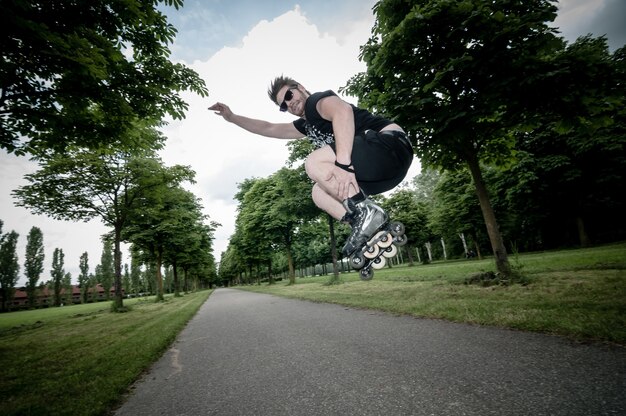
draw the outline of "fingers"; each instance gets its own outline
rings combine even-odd
[[[342,201],[350,197],[351,192],[353,187],[354,192],[358,192],[359,186],[354,173],[350,173],[338,168],[331,171],[327,179],[329,181],[334,177],[336,184],[336,197]]]
[[[347,189],[348,191],[349,185],[348,187],[342,182],[341,181],[338,185],[338,190],[337,195],[338,199],[342,201],[346,199],[347,199],[347,193],[348,195]]]
[[[216,111],[216,113],[221,115],[223,113],[227,110],[228,107],[225,104],[218,102],[207,108],[210,110]]]
[[[334,196],[337,200],[342,201],[359,192],[360,188],[356,179],[355,174],[333,166],[333,167],[326,172],[321,182],[318,182],[328,194]]]

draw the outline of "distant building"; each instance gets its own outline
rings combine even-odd
[[[46,307],[54,305],[54,293],[52,289],[46,286],[42,288],[38,287],[36,290],[36,307]],[[7,306],[11,309],[20,309],[30,307],[27,293],[24,287],[16,288],[12,303],[8,303]],[[88,290],[87,297],[87,302],[101,301],[105,300],[105,291],[101,284],[97,284],[95,288],[91,286]],[[79,304],[81,294],[79,286],[73,285],[71,289],[71,302],[74,304]],[[110,298],[115,297],[115,287],[110,288]],[[65,298],[66,288],[61,288],[61,297]]]

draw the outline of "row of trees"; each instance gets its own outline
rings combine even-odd
[[[40,170],[25,177],[30,184],[21,187],[14,192],[19,205],[30,208],[35,213],[48,215],[61,220],[89,220],[97,217],[113,230],[104,238],[112,244],[114,274],[115,300],[117,307],[123,307],[121,242],[125,241],[131,244],[131,250],[145,263],[154,263],[157,299],[162,299],[163,293],[161,269],[164,263],[172,265],[175,272],[175,292],[179,292],[178,270],[207,278],[215,275],[212,248],[213,233],[218,223],[208,224],[200,203],[194,195],[182,187],[182,181],[193,181],[194,172],[183,166],[165,167],[153,150],[148,147],[125,152],[117,149],[83,150],[68,150],[63,154],[58,154],[43,161]],[[156,131],[149,130],[153,133],[147,137],[155,138]]]
[[[27,237],[26,251],[23,267],[26,283],[23,289],[27,293],[27,307],[50,306],[59,306],[77,301],[73,297],[73,286],[75,282],[80,291],[79,303],[83,303],[100,300],[97,287],[102,287],[104,300],[108,300],[115,283],[115,269],[113,245],[109,239],[104,240],[99,264],[91,272],[88,252],[84,252],[79,258],[79,273],[77,279],[73,281],[71,273],[65,271],[65,255],[62,249],[54,248],[49,281],[42,281],[45,257],[42,231],[37,227],[32,227]],[[2,300],[1,311],[12,309],[20,268],[19,258],[16,248],[19,235],[14,231],[2,234],[2,221],[0,221],[0,296]],[[130,264],[124,264],[124,270],[121,281],[122,291],[127,296],[136,296],[157,293],[159,288],[155,263],[151,262],[144,263],[146,257],[141,251],[131,250]],[[186,291],[215,284],[216,276],[211,259],[207,259],[208,269],[190,268],[184,269],[184,277],[182,282],[178,282],[177,277],[178,268],[169,262],[164,262],[165,273],[163,279],[163,293],[177,293],[182,290]]]
[[[246,270],[252,276],[253,270],[259,271],[261,266],[267,267],[269,279],[273,277],[272,266],[276,251],[282,252],[285,257],[290,279],[295,279],[294,249],[298,244],[297,231],[305,224],[317,217],[319,213],[310,199],[311,185],[307,178],[303,168],[295,169],[284,168],[267,178],[248,179],[239,185],[239,191],[235,197],[239,201],[235,232],[231,238],[227,250],[221,257],[219,275],[225,280],[232,280]]]
[[[194,173],[186,166],[165,167],[157,155],[165,140],[158,130],[165,118],[182,119],[188,106],[179,95],[181,91],[188,90],[203,96],[209,95],[205,84],[195,71],[169,60],[169,45],[175,38],[176,30],[158,8],[160,3],[177,8],[182,6],[182,0],[140,0],[73,2],[54,0],[43,2],[28,0],[16,2],[3,2],[0,6],[0,14],[6,17],[4,28],[7,35],[0,38],[0,147],[17,155],[28,155],[40,164],[40,170],[26,177],[29,184],[13,192],[19,205],[60,220],[83,221],[98,218],[112,230],[105,238],[113,247],[115,306],[122,309],[122,269],[120,245],[122,241],[131,243],[133,252],[146,264],[154,265],[157,298],[163,295],[161,268],[163,264],[171,264],[178,292],[178,271],[205,278],[215,275],[212,248],[213,231],[217,225],[208,221],[197,198],[182,187],[183,183],[193,181]]]
[[[333,240],[344,241],[349,231],[346,226],[336,223],[313,206],[308,195],[312,185],[301,168],[291,169],[286,167],[266,178],[252,178],[243,182],[236,197],[239,202],[236,230],[220,263],[219,274],[222,279],[237,282],[249,282],[284,274],[294,278],[294,270],[333,263]],[[615,178],[616,182],[596,204],[593,216],[585,224],[584,239],[580,234],[580,220],[575,209],[566,202],[573,196],[563,191],[561,175],[545,175],[546,166],[542,161],[547,155],[538,154],[532,159],[529,154],[505,167],[483,166],[485,184],[500,221],[502,234],[507,248],[514,251],[542,250],[605,243],[624,239],[626,235],[623,218],[624,196],[619,182],[625,179],[624,174]],[[401,249],[401,255],[412,265],[415,260],[426,263],[434,259],[473,257],[491,253],[489,239],[470,173],[466,170],[451,171],[426,170],[388,196],[379,195],[374,198],[390,213],[392,219],[404,223],[408,239],[407,245]],[[598,181],[598,187],[608,179],[594,174],[593,179],[585,176],[584,181]],[[551,157],[561,158],[569,152],[564,146]],[[284,189],[299,190],[283,199]],[[605,169],[616,162],[607,157]],[[287,177],[292,182],[287,185],[284,181]],[[290,245],[280,243],[291,240]],[[575,180],[571,189],[577,188]],[[536,178],[530,184],[528,178]]]
[[[451,251],[459,254],[472,248],[479,253],[488,251],[494,255],[496,266],[503,279],[511,276],[507,249],[535,250],[612,241],[626,237],[624,181],[626,174],[626,59],[626,47],[610,52],[605,38],[582,37],[569,46],[550,25],[556,16],[555,1],[543,0],[530,2],[474,0],[429,2],[397,0],[381,0],[375,7],[376,20],[370,41],[362,47],[361,59],[368,65],[366,71],[353,77],[344,90],[360,98],[360,104],[395,120],[407,130],[425,170],[410,187],[380,200],[396,219],[405,223],[409,240],[407,247],[438,247],[430,243],[439,240],[449,242]],[[249,180],[240,186],[237,230],[221,262],[220,272],[232,278],[273,260],[270,254],[283,247],[286,258],[309,262],[306,255],[321,243],[326,262],[332,258],[333,235],[323,217],[300,215],[300,223],[287,221],[295,207],[287,204],[279,214],[273,208],[272,193],[287,191],[278,178],[289,175],[284,171],[267,178]],[[285,236],[299,245],[278,245],[278,237],[259,241],[254,232],[270,232],[275,223],[291,224]],[[308,199],[303,181],[292,185],[303,207]],[[292,149],[292,160],[301,158],[302,152]],[[293,247],[303,248],[294,254]]]
[[[50,271],[51,280],[39,286],[39,281],[44,270],[44,255],[43,233],[38,227],[32,227],[27,237],[27,242],[24,265],[24,269],[27,282],[25,288],[28,299],[28,304],[33,307],[37,305],[37,290],[47,286],[53,293],[53,305],[58,306],[62,303],[61,294],[62,289],[71,287],[71,273],[65,273],[64,266],[64,254],[62,249],[56,247],[53,252],[52,267]],[[3,223],[0,219],[0,294],[2,301],[1,310],[5,311],[11,308],[20,271],[19,257],[16,249],[19,234],[14,231],[6,234],[2,234]]]

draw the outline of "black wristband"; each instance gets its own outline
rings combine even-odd
[[[355,170],[348,164],[349,165],[342,164],[337,161],[335,161],[335,166],[336,166],[346,171],[351,173],[355,173]]]

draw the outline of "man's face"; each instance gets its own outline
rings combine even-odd
[[[286,85],[278,91],[276,98],[280,106],[290,113],[297,116],[302,117],[304,114],[304,106],[306,99],[305,94],[301,90],[301,86]]]

